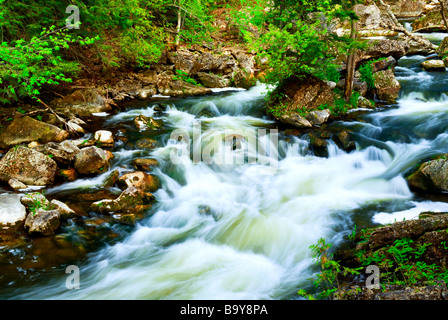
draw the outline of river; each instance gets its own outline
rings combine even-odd
[[[357,149],[347,153],[331,142],[328,158],[313,156],[306,138],[276,133],[276,124],[263,114],[265,86],[259,85],[250,89],[218,92],[210,96],[181,99],[159,97],[149,102],[131,104],[121,112],[98,120],[101,127],[123,137],[113,150],[115,157],[109,171],[95,178],[83,179],[49,188],[45,195],[63,200],[86,211],[81,221],[63,225],[64,242],[38,239],[14,249],[2,247],[0,299],[298,299],[297,290],[313,288],[309,278],[317,271],[309,247],[323,237],[338,247],[352,230],[414,218],[422,211],[448,211],[447,197],[441,196],[423,197],[410,192],[404,177],[416,164],[437,154],[448,152],[448,99],[446,92],[448,77],[445,72],[424,72],[419,65],[426,57],[417,55],[401,57],[394,71],[402,87],[397,104],[375,111],[357,111],[350,120],[334,122],[332,126],[348,128],[354,132]],[[106,218],[88,212],[76,198],[77,194],[103,190],[100,185],[111,171],[117,169],[122,173],[132,171],[131,160],[141,157],[156,158],[161,165],[152,172],[160,179],[162,187],[155,194],[157,201],[147,216],[134,227],[114,224],[107,220],[105,225],[89,222]],[[166,129],[160,133],[142,133],[133,126],[132,119],[140,113],[163,121]],[[147,135],[157,139],[160,147],[152,151],[135,150],[127,144]],[[80,289],[67,290],[65,268],[68,264],[79,267]],[[229,156],[233,162],[205,161],[205,150],[213,150],[214,160],[219,155]],[[250,139],[221,139],[234,133],[241,133]],[[90,235],[82,228],[95,229],[94,236]],[[439,42],[444,35],[430,35]],[[105,191],[117,194],[117,187]]]

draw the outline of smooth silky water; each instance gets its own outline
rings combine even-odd
[[[122,173],[132,171],[131,160],[142,156],[156,158],[161,166],[152,172],[159,177],[162,187],[155,194],[157,202],[145,218],[134,227],[113,226],[117,235],[116,240],[98,244],[91,251],[55,265],[45,272],[33,274],[34,280],[22,284],[18,281],[9,281],[0,298],[23,299],[298,299],[297,289],[312,288],[311,276],[317,271],[309,247],[323,237],[337,248],[356,225],[357,229],[414,218],[422,211],[448,211],[448,204],[443,197],[432,199],[414,195],[409,189],[403,177],[419,163],[448,150],[448,100],[446,93],[448,77],[442,72],[430,73],[422,71],[419,65],[426,57],[413,56],[401,58],[395,70],[402,87],[398,103],[375,112],[360,112],[351,120],[334,122],[331,126],[344,127],[353,131],[358,148],[348,154],[330,142],[328,158],[313,156],[306,138],[279,134],[277,143],[274,136],[275,123],[263,115],[265,87],[260,85],[246,91],[222,92],[206,97],[181,99],[164,99],[106,117],[102,126],[132,141],[147,135],[134,129],[131,120],[141,114],[163,120],[166,130],[151,135],[159,141],[160,148],[150,151],[135,150],[122,141],[114,149],[115,158],[109,171],[97,177],[63,184],[49,189],[47,195],[70,201],[81,190],[98,190],[110,171],[117,169]],[[69,264],[77,264],[80,269],[80,290],[66,290],[64,267]],[[230,155],[234,162],[230,164],[198,161],[192,153],[200,153],[212,145],[215,156]],[[230,132],[243,132],[248,139],[223,141],[222,137]],[[79,229],[72,225],[63,227],[66,233],[79,234]],[[161,102],[167,107],[162,114],[154,110]],[[112,187],[108,192],[117,195],[121,191]],[[256,154],[261,146],[265,149],[262,155]]]

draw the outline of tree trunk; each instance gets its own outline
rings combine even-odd
[[[353,84],[355,71],[356,57],[356,49],[354,48],[350,48],[350,49],[346,64],[346,74],[345,85],[344,98],[347,103],[350,99],[352,94]],[[356,20],[351,20],[351,39],[354,40],[356,39],[357,35],[358,24]]]
[[[445,11],[445,0],[439,0],[440,5],[441,9],[441,14],[444,22],[444,26],[447,31],[448,31],[448,25],[446,16]]]
[[[181,0],[179,0],[178,3],[179,4],[178,11],[178,18],[176,30],[175,45],[177,51],[180,41],[180,32],[182,23]]]

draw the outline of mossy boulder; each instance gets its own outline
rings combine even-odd
[[[121,193],[119,197],[113,200],[106,199],[95,202],[90,206],[90,210],[102,214],[125,213],[139,213],[148,210],[151,206],[155,198],[151,193],[144,191],[136,187],[129,187]]]
[[[437,157],[436,159],[421,164],[417,170],[407,177],[407,181],[411,189],[416,191],[425,192],[435,193],[448,192],[448,153]]]
[[[57,127],[32,118],[28,116],[16,116],[12,121],[0,134],[0,149],[7,149],[13,146],[36,141],[40,143],[55,142],[61,142],[67,139],[69,136],[68,132]]]

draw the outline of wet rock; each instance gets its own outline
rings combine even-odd
[[[445,71],[446,69],[446,67],[443,60],[438,59],[436,60],[427,60],[421,63],[421,67],[426,71]]]
[[[388,103],[393,103],[397,100],[401,86],[399,82],[396,79],[392,70],[389,69],[376,72],[373,77],[374,79],[374,84],[377,95],[379,99],[387,102]]]
[[[448,155],[442,155],[435,159],[424,163],[413,173],[407,177],[407,181],[411,189],[417,191],[435,193],[448,191],[448,161],[447,159]]]
[[[134,118],[134,123],[137,128],[142,131],[145,130],[158,130],[162,128],[163,126],[162,122],[155,119],[151,117],[147,117],[143,115],[138,116]]]
[[[93,175],[102,173],[106,171],[109,167],[109,161],[113,155],[109,152],[94,146],[91,147],[84,148],[76,155],[75,159],[74,166],[78,173],[88,175]]]
[[[136,187],[146,192],[154,192],[159,188],[160,184],[158,178],[154,176],[141,171],[137,171],[122,175],[118,180],[118,184],[122,186],[123,188]]]
[[[331,114],[330,110],[329,109],[325,109],[323,110],[314,110],[309,113],[306,118],[309,121],[314,125],[321,125],[327,122]]]
[[[7,181],[13,178],[27,185],[42,186],[51,185],[54,181],[57,169],[57,165],[55,161],[49,157],[32,149],[21,146],[19,147],[10,149],[6,155],[0,160],[0,181]]]
[[[291,125],[297,128],[310,128],[314,125],[313,124],[305,118],[298,112],[294,111],[291,111],[286,114],[281,115],[278,119],[280,122]]]
[[[0,134],[0,149],[6,149],[13,146],[34,141],[41,143],[46,143],[51,141],[56,142],[60,142],[65,140],[69,137],[69,133],[67,131],[59,129],[58,127],[39,121],[27,116],[16,116],[10,124]]]
[[[47,236],[53,235],[60,225],[60,218],[61,218],[59,210],[49,210],[39,209],[35,212],[31,212],[28,214],[24,225],[29,234]]]
[[[103,186],[106,187],[112,187],[117,183],[119,176],[119,171],[117,170],[113,170],[110,175],[106,178],[104,183]]]
[[[151,171],[153,167],[156,167],[160,165],[156,159],[146,158],[137,158],[132,161],[131,164],[135,169],[147,171]]]
[[[135,214],[124,214],[118,213],[120,214],[114,214],[112,217],[119,223],[127,225],[135,225],[137,221],[137,218]]]
[[[230,81],[212,73],[198,72],[197,75],[199,79],[204,86],[208,88],[221,88],[228,87],[230,83]]]
[[[4,193],[0,195],[0,240],[12,234],[18,230],[23,224],[26,218],[26,209],[24,205],[20,202],[22,195],[18,194],[10,194]]]
[[[61,165],[66,166],[70,164],[74,160],[76,155],[81,151],[72,141],[67,140],[60,143],[50,142],[46,144],[35,147],[34,150],[35,150],[51,157],[57,163]]]
[[[124,213],[137,213],[145,211],[149,209],[151,205],[155,198],[152,194],[144,191],[136,187],[130,187],[123,191],[117,199],[113,200],[102,200],[92,203],[90,210],[101,214]]]
[[[27,185],[21,182],[14,178],[13,178],[8,181],[9,186],[15,190],[26,189],[27,187]]]
[[[406,238],[417,239],[427,233],[430,232],[446,229],[448,228],[448,215],[439,215],[431,218],[420,219],[401,221],[374,229],[367,241],[359,243],[356,248],[358,250],[366,250],[373,251],[391,244],[396,240]]]
[[[448,37],[445,37],[440,44],[437,50],[437,53],[439,57],[444,58],[448,56]]]
[[[336,136],[336,141],[343,150],[348,151],[348,152],[353,150],[356,148],[356,144],[352,136],[346,131],[340,131]]]
[[[149,138],[141,138],[143,139],[139,139],[135,144],[135,147],[139,149],[148,149],[148,150],[157,148],[158,146],[158,144],[156,140]]]
[[[143,100],[151,97],[157,93],[157,90],[155,86],[145,86],[140,89],[137,94],[138,98]]]
[[[69,168],[67,169],[62,169],[58,170],[57,175],[61,177],[67,182],[71,182],[76,180],[78,176],[77,171],[73,168]]]
[[[97,146],[109,148],[114,147],[114,138],[112,132],[105,130],[98,130],[100,131],[96,131],[94,135],[94,140]]]
[[[307,134],[310,140],[310,145],[315,155],[321,157],[328,157],[328,151],[327,146],[328,148],[328,142],[324,139],[320,138],[322,137],[316,133],[311,132],[311,133]]]
[[[55,199],[51,200],[50,205],[53,209],[59,211],[61,219],[68,219],[73,217],[77,215],[76,214],[75,211],[71,209],[68,205],[58,200]]]
[[[113,109],[107,102],[105,98],[95,89],[84,89],[82,90],[78,90],[69,95],[62,98],[58,98],[52,101],[52,105],[55,106],[55,110],[70,117],[75,116],[84,117],[88,117],[92,116],[92,113],[109,112]]]

